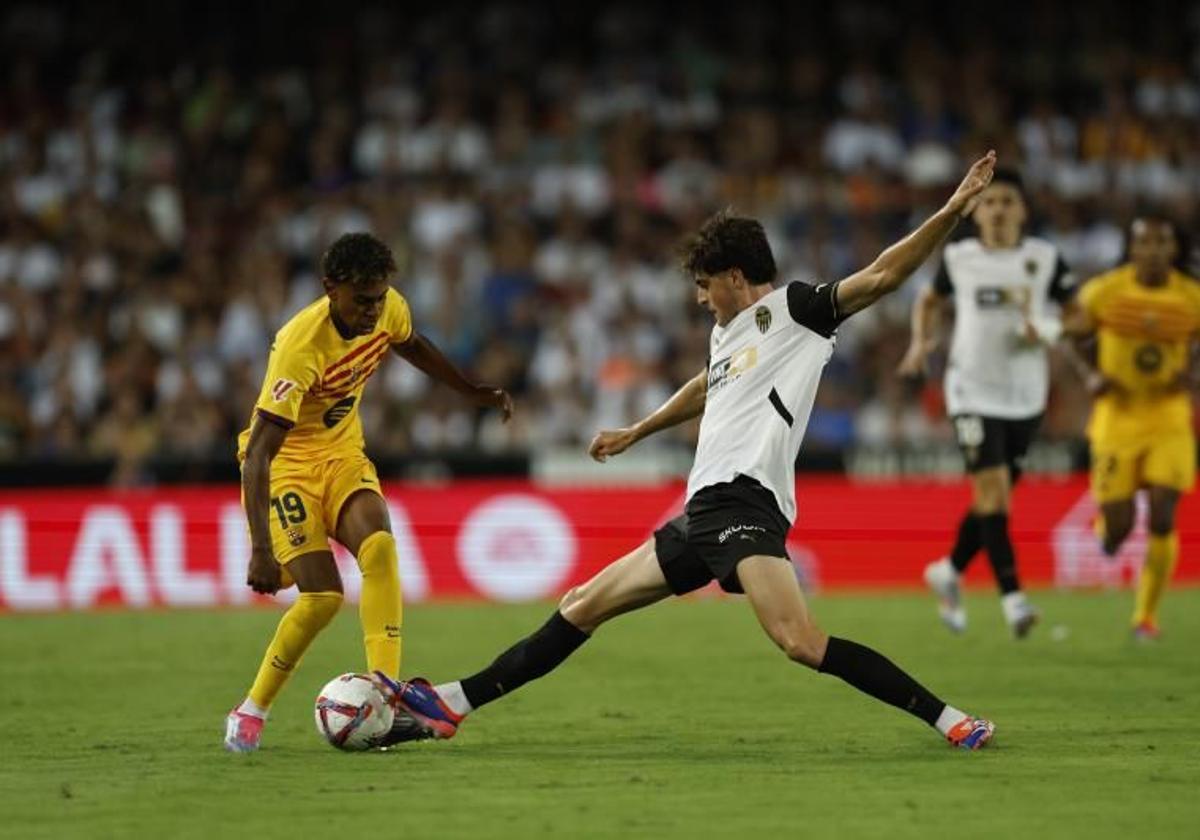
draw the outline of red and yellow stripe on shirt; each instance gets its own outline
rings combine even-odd
[[[1120,392],[1112,392],[1096,399],[1088,431],[1093,442],[1116,443],[1164,434],[1191,433],[1191,396],[1175,386],[1180,375],[1188,369],[1190,344],[1200,333],[1200,283],[1174,270],[1162,286],[1147,286],[1137,281],[1134,267],[1127,264],[1087,282],[1080,291],[1078,301],[1097,328],[1099,371],[1120,385]]]
[[[290,429],[276,461],[306,464],[316,460],[330,460],[360,453],[364,445],[358,409],[365,383],[385,359],[393,345],[407,341],[413,333],[408,303],[396,290],[390,288],[375,332],[346,340],[339,334],[330,317],[328,298],[321,298],[297,314],[276,333],[255,412],[261,418]],[[244,458],[249,435],[249,427],[238,436],[238,458]]]

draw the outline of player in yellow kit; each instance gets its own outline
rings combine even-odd
[[[507,421],[513,404],[504,390],[470,383],[430,342],[414,330],[406,301],[389,283],[397,268],[387,245],[367,233],[340,236],[321,259],[325,295],[298,313],[275,336],[263,385],[248,429],[239,436],[243,500],[252,540],[247,584],[259,593],[272,593],[295,584],[300,594],[281,620],[247,696],[228,716],[224,746],[232,752],[255,751],[271,704],[313,639],[334,617],[343,600],[343,585],[327,540],[334,539],[356,556],[362,575],[360,611],[368,669],[398,679],[401,653],[401,594],[396,548],[375,468],[366,456],[358,408],[365,383],[391,351],[481,405],[501,410]]]
[[[1105,552],[1114,555],[1134,525],[1134,495],[1143,488],[1149,492],[1150,532],[1147,554],[1138,582],[1133,625],[1137,638],[1157,638],[1157,606],[1178,560],[1179,546],[1174,524],[1177,501],[1194,486],[1196,471],[1196,443],[1192,425],[1191,366],[1193,343],[1200,335],[1200,283],[1173,267],[1182,247],[1171,223],[1151,216],[1135,219],[1130,230],[1129,262],[1084,284],[1066,324],[1067,331],[1080,338],[1095,337],[1095,364],[1085,363],[1088,386],[1095,399],[1088,429],[1092,455],[1091,486],[1103,517],[1098,524]]]

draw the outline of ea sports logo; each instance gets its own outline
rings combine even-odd
[[[332,428],[347,416],[353,408],[356,400],[356,396],[350,396],[339,401],[327,410],[323,416],[324,425],[328,428]]]
[[[532,495],[509,493],[494,496],[478,506],[464,521],[456,546],[463,574],[474,587],[487,596],[501,601],[519,601],[546,597],[561,586],[574,567],[578,548],[574,531],[562,512],[547,500]]]

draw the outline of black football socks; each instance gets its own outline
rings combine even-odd
[[[543,626],[502,653],[486,668],[474,675],[461,680],[463,693],[472,707],[476,709],[550,672],[564,661],[588,639],[590,635],[571,624],[557,610]]]
[[[836,676],[863,692],[910,713],[934,727],[946,705],[888,659],[869,647],[847,640],[830,636],[826,653],[817,671]]]
[[[985,548],[1001,593],[1006,594],[1018,591],[1020,587],[1015,566],[1015,556],[1009,533],[1007,513],[1002,512],[977,516],[982,543]]]
[[[591,637],[577,628],[556,611],[543,626],[505,651],[485,669],[460,681],[464,695],[472,708],[477,709],[552,671]],[[888,659],[870,648],[848,640],[830,636],[825,656],[817,671],[836,676],[865,693],[914,715],[932,726],[936,724],[946,704],[931,693]]]
[[[961,519],[955,543],[950,554],[950,561],[954,569],[960,574],[964,572],[974,557],[982,547],[978,516],[969,509]]]

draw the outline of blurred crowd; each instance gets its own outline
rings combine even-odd
[[[709,320],[673,263],[674,243],[713,210],[728,206],[764,220],[785,279],[838,278],[865,264],[946,196],[969,158],[990,146],[1025,172],[1034,213],[1030,231],[1054,240],[1081,277],[1109,267],[1122,258],[1124,225],[1140,207],[1155,207],[1194,227],[1200,213],[1200,5],[1095,3],[990,6],[985,26],[967,4],[910,17],[909,7],[850,2],[765,8],[734,4],[718,14],[628,3],[562,8],[448,3],[410,16],[388,5],[298,11],[288,3],[233,6],[165,2],[143,6],[20,4],[0,16],[0,459],[118,458],[133,480],[146,457],[228,458],[256,397],[272,332],[321,292],[315,270],[322,249],[343,231],[371,230],[393,247],[417,327],[474,377],[510,388],[518,402],[516,418],[505,427],[393,359],[372,382],[362,413],[371,450],[391,454],[467,449],[496,452],[585,443],[597,428],[626,423],[654,407],[704,365]],[[899,296],[845,324],[813,417],[809,446],[914,445],[950,437],[936,382],[912,388],[893,375],[906,343],[910,293],[933,275],[932,263]],[[1058,362],[1046,434],[1054,439],[1080,436],[1087,400],[1065,365]]]

